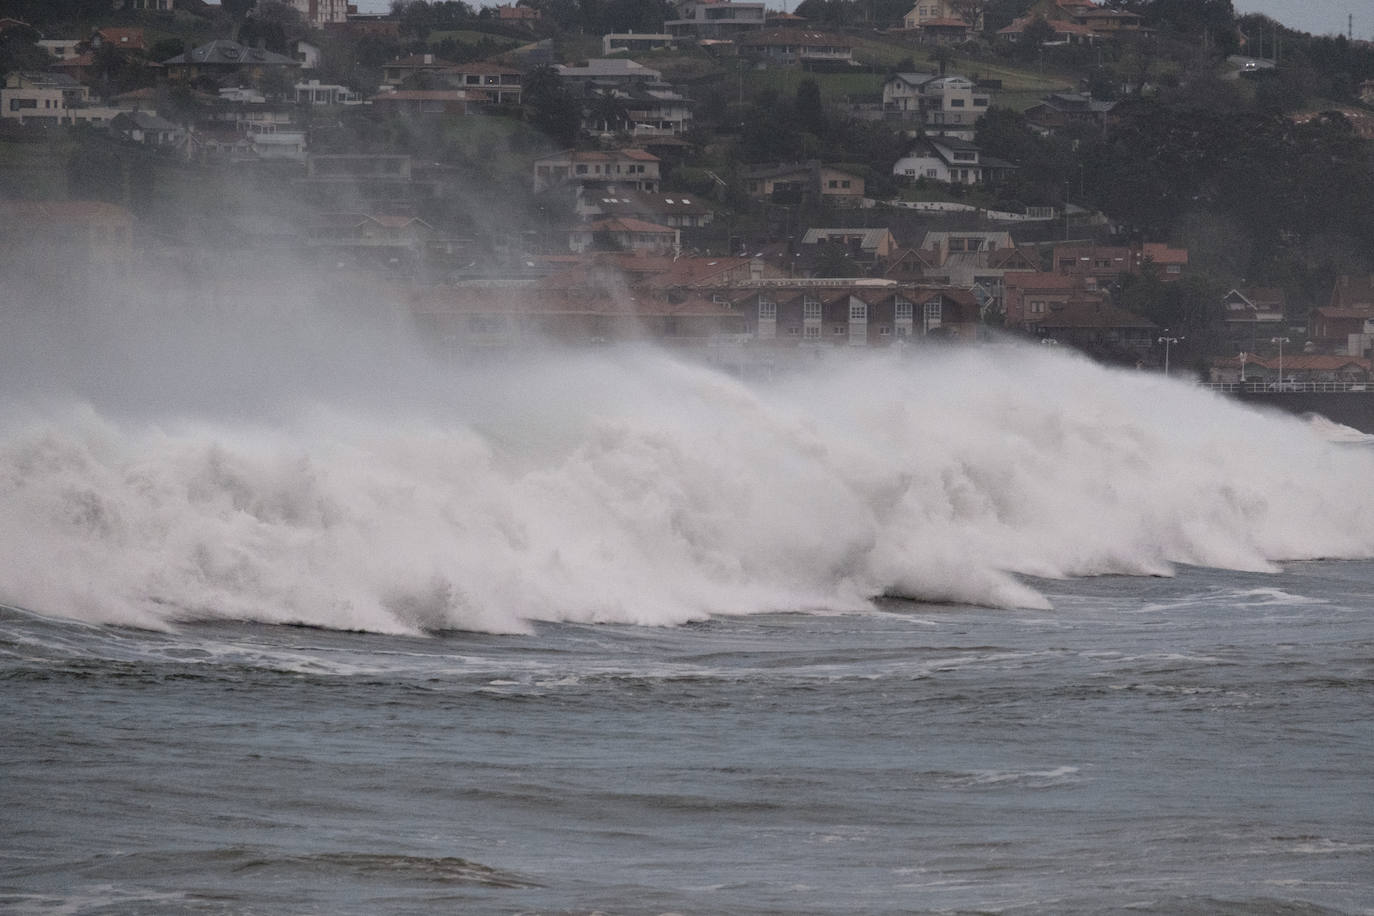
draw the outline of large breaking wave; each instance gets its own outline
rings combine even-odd
[[[367,333],[300,331],[299,315],[225,314],[171,332],[172,311],[156,316],[161,346],[134,328],[85,330],[87,360],[45,359],[44,348],[62,344],[48,332],[27,335],[0,422],[0,601],[59,616],[157,627],[192,618],[229,618],[393,632],[463,629],[517,632],[542,619],[673,624],[713,614],[862,608],[878,594],[1003,606],[1045,606],[1020,575],[1167,574],[1177,562],[1264,571],[1283,558],[1374,556],[1374,459],[1366,449],[1329,444],[1296,419],[1264,415],[1158,374],[1114,371],[1040,347],[920,348],[901,355],[838,358],[750,382],[644,348],[539,352],[473,366],[435,365],[411,347],[399,325],[377,322]]]

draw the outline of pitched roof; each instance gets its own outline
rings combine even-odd
[[[227,66],[242,66],[265,65],[299,67],[300,63],[293,59],[264,49],[250,48],[233,41],[222,39],[218,39],[192,49],[189,56],[184,53],[161,62],[165,65],[182,65],[186,64]]]
[[[630,217],[612,217],[598,220],[574,227],[571,231],[593,231],[626,232],[656,234],[676,234],[676,229],[640,220]]]

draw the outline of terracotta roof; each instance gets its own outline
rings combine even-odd
[[[1342,355],[1320,354],[1285,353],[1282,359],[1282,363],[1285,374],[1289,369],[1311,371],[1334,370],[1353,365],[1367,371],[1371,370],[1371,360],[1363,358]],[[1263,356],[1252,353],[1246,353],[1244,363],[1250,365],[1258,365],[1266,368],[1277,369],[1279,362],[1278,356]],[[1239,367],[1242,363],[1241,357],[1219,357],[1212,360],[1212,365],[1219,367]]]
[[[384,92],[372,97],[372,103],[394,101],[462,101],[479,102],[489,100],[487,94],[479,90],[400,90],[392,92]]]
[[[144,50],[145,46],[144,29],[135,27],[103,27],[96,30],[97,34],[105,41],[117,47]]]
[[[570,231],[612,231],[660,234],[675,234],[676,230],[671,227],[667,227],[628,217],[614,217],[594,221],[575,227]]]
[[[100,201],[0,201],[0,215],[4,215],[7,220],[36,222],[63,223],[81,222],[100,219],[111,219],[132,220],[131,211],[117,205]]]
[[[1006,286],[1026,290],[1073,290],[1081,288],[1083,281],[1081,277],[1049,272],[1027,271],[1013,271],[1005,274],[1003,279]]]
[[[792,46],[803,46],[853,47],[854,42],[847,37],[819,31],[784,28],[760,32],[738,38],[738,43],[746,47],[773,46],[779,45]]]
[[[417,54],[387,62],[382,65],[383,69],[394,68],[423,69],[449,69],[463,66],[456,62],[436,57],[431,54]]]

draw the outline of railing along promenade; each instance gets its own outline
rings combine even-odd
[[[1294,393],[1367,393],[1374,392],[1374,383],[1326,381],[1249,381],[1247,382],[1219,382],[1201,383],[1201,387],[1222,392],[1252,394]]]

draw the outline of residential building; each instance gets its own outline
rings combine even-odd
[[[672,47],[675,40],[673,36],[666,33],[611,33],[604,35],[602,39],[603,55],[608,56],[619,53],[639,53],[666,49]]]
[[[536,194],[569,182],[585,190],[589,188],[618,188],[652,192],[657,191],[660,178],[660,160],[652,154],[640,149],[628,148],[618,150],[596,151],[567,150],[535,159],[533,189]]]
[[[82,52],[78,46],[82,44],[84,40],[77,38],[67,39],[41,39],[35,43],[59,61],[66,61],[80,56]]]
[[[85,107],[89,97],[88,89],[68,75],[48,72],[14,72],[7,75],[4,88],[0,92],[0,118],[24,124],[37,124],[41,126],[66,125],[76,123],[77,111]]]
[[[485,92],[465,90],[416,90],[405,89],[380,93],[370,99],[373,110],[379,114],[438,117],[443,116],[463,116],[477,113],[491,101]]]
[[[304,197],[311,202],[334,212],[404,212],[419,202],[438,196],[438,188],[435,182],[424,179],[408,154],[308,154],[305,162],[307,175],[297,182]]]
[[[317,78],[294,84],[295,100],[297,104],[320,105],[324,106],[361,104],[363,100],[360,94],[340,84],[322,84]]]
[[[862,176],[831,166],[822,165],[819,161],[811,160],[807,162],[755,167],[744,173],[745,189],[751,197],[771,199],[780,203],[792,203],[807,199],[822,201],[839,206],[860,206],[864,197],[865,183]]]
[[[455,64],[442,70],[439,75],[450,87],[467,90],[480,90],[494,103],[500,105],[520,105],[521,99],[523,74],[517,69],[483,61],[477,61],[461,64]]]
[[[383,65],[383,85],[395,87],[420,74],[429,74],[437,76],[443,72],[461,66],[457,63],[440,58],[430,52],[397,59]]]
[[[418,217],[363,213],[328,213],[320,216],[307,228],[307,244],[312,250],[326,255],[331,261],[374,266],[411,266],[420,260],[426,245],[437,237],[434,227]]]
[[[1284,353],[1281,359],[1274,353],[1263,355],[1252,352],[1241,352],[1237,356],[1215,357],[1209,363],[1209,382],[1225,384],[1292,385],[1316,384],[1367,385],[1371,380],[1371,361],[1367,358],[1338,354]]]
[[[1008,231],[946,231],[926,232],[917,251],[918,257],[908,260],[904,253],[892,260],[887,275],[917,275],[931,282],[940,283],[971,291],[986,311],[1003,311],[1005,307],[1004,296],[1004,277],[1011,272],[1038,271],[1038,265],[1033,253],[1018,246]]]
[[[513,4],[496,6],[497,18],[504,24],[531,26],[541,21],[542,15],[538,8]]]
[[[1102,37],[1089,26],[1066,19],[1045,19],[1044,17],[1031,15],[1015,19],[1012,23],[998,31],[997,36],[1005,41],[1016,42],[1024,40],[1025,33],[1033,23],[1039,20],[1049,25],[1052,33],[1045,43],[1050,44],[1089,45],[1100,41]]]
[[[1097,289],[1093,279],[1054,273],[1008,272],[1004,277],[1004,311],[1006,327],[1076,348],[1102,358],[1121,360],[1146,360],[1152,358],[1159,329],[1153,322],[1111,304],[1104,290]]]
[[[908,30],[918,29],[922,24],[935,21],[958,20],[975,31],[983,31],[983,12],[981,0],[918,0],[917,4],[904,16],[903,27]]]
[[[1056,245],[1052,254],[1052,271],[1063,275],[1092,278],[1100,289],[1116,284],[1126,275],[1139,275],[1148,270],[1154,271],[1159,281],[1170,282],[1180,279],[1188,263],[1188,250],[1171,247],[1162,243],[1146,243],[1129,246],[1102,246],[1090,244]]]
[[[333,23],[343,23],[347,21],[350,10],[349,0],[286,0],[287,4],[297,10],[307,24],[314,28],[322,28]]]
[[[897,242],[890,230],[885,228],[811,228],[805,233],[801,241],[802,249],[819,249],[826,246],[834,246],[842,249],[847,256],[860,264],[871,265],[887,260],[897,249]]]
[[[565,86],[586,96],[603,89],[616,88],[628,89],[637,84],[662,84],[661,72],[625,58],[602,58],[589,60],[581,66],[558,65],[554,68]]]
[[[180,81],[190,80],[200,76],[208,76],[219,79],[236,78],[257,81],[268,71],[282,71],[293,75],[300,67],[300,63],[292,58],[259,48],[250,48],[230,40],[217,39],[162,62],[169,79]]]
[[[1116,101],[1096,101],[1089,94],[1062,92],[1048,94],[1038,103],[1027,108],[1023,115],[1032,127],[1045,134],[1076,126],[1088,126],[1101,130],[1109,126],[1113,119],[1112,113],[1117,105]]]
[[[1317,349],[1329,353],[1338,352],[1362,356],[1369,348],[1369,341],[1374,338],[1374,275],[1342,275],[1337,277],[1328,305],[1314,309],[1309,318],[1308,337]]]
[[[592,250],[645,251],[660,254],[670,254],[680,249],[680,235],[677,229],[627,217],[609,217],[574,226],[569,232],[569,247],[574,253]]]
[[[627,190],[597,191],[593,189],[579,194],[575,212],[584,219],[605,216],[630,217],[676,229],[694,229],[708,226],[714,217],[714,211],[693,194],[677,192],[652,192]]]
[[[91,48],[95,50],[108,46],[120,51],[127,51],[143,53],[147,51],[147,44],[143,28],[134,27],[102,27],[94,30],[89,40]]]
[[[174,148],[184,140],[185,131],[181,126],[166,120],[150,112],[136,110],[115,116],[109,123],[109,129],[112,135],[143,146]]]
[[[1283,336],[1286,329],[1286,295],[1284,289],[1265,287],[1232,288],[1221,300],[1225,335],[1223,343],[1227,350],[1257,352],[1262,342],[1266,344],[1277,336]]]
[[[27,270],[50,271],[55,278],[79,273],[82,267],[122,268],[132,260],[134,219],[130,211],[114,204],[95,201],[0,201],[0,260],[16,255],[40,252],[44,255],[25,266]]]
[[[815,278],[747,281],[719,292],[750,320],[751,336],[760,344],[792,346],[884,347],[929,337],[975,340],[981,326],[978,303],[965,291],[886,280]]]
[[[903,18],[903,28],[915,33],[919,42],[940,44],[962,42],[983,30],[983,13],[981,0],[919,0]]]
[[[905,156],[898,160],[893,169],[893,175],[914,180],[923,179],[954,184],[980,184],[997,180],[1016,168],[1014,164],[983,155],[977,146],[968,141],[953,137],[926,137],[918,141]]]
[[[762,30],[765,26],[767,16],[766,3],[726,0],[685,0],[678,4],[679,18],[665,22],[663,31],[677,38],[712,39],[733,39],[752,31]]]
[[[813,30],[781,29],[746,34],[735,39],[741,54],[753,57],[769,64],[810,68],[828,65],[848,66],[853,64],[853,41],[842,36]]]

